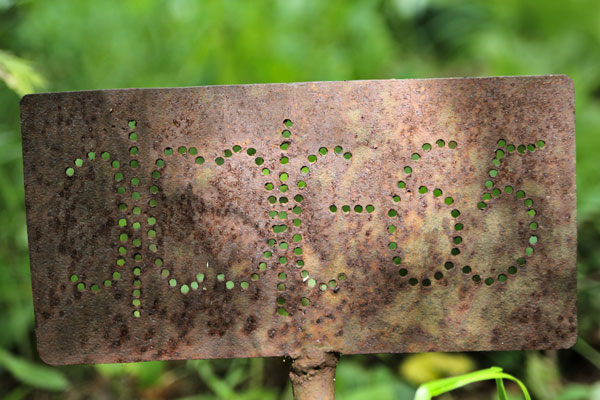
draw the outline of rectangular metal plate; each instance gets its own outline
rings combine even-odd
[[[463,79],[359,81],[99,91],[29,95],[21,103],[27,216],[38,347],[41,357],[50,364],[117,362],[148,360],[298,355],[309,348],[348,353],[531,349],[560,348],[572,345],[576,337],[576,214],[574,107],[572,81],[564,76]]]

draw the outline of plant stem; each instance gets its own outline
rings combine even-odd
[[[597,368],[600,369],[600,352],[593,347],[583,339],[579,336],[577,341],[573,347],[574,352],[575,351],[585,358],[592,364]]]

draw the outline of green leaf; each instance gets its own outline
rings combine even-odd
[[[499,399],[504,400],[507,398],[502,380],[505,379],[511,380],[517,383],[521,389],[524,395],[526,400],[532,400],[524,384],[519,380],[508,374],[502,372],[502,368],[498,367],[492,367],[487,369],[474,372],[454,377],[436,380],[422,385],[419,387],[415,395],[414,400],[430,400],[432,397],[440,395],[472,383],[485,380],[496,380],[499,394]]]
[[[8,370],[16,379],[25,384],[37,388],[52,391],[64,391],[70,386],[68,381],[61,372],[53,368],[33,363],[15,356],[5,350],[0,348],[0,365]]]
[[[502,379],[496,379],[497,390],[498,394],[498,399],[501,400],[507,400],[507,394],[505,389],[504,384]]]
[[[43,86],[45,82],[43,78],[33,67],[29,62],[2,50],[0,50],[0,80],[4,81],[7,86],[15,92],[22,96],[26,94],[35,92],[37,88],[39,88]]]

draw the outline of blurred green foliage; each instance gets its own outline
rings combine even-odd
[[[400,365],[399,370],[400,375],[408,382],[416,386],[431,381],[454,375],[469,373],[475,370],[475,363],[471,358],[463,354],[443,353],[420,353],[407,356]]]
[[[57,91],[132,87],[160,87],[293,81],[567,73],[574,79],[576,93],[579,226],[579,317],[581,341],[576,350],[553,352],[506,352],[467,354],[469,361],[481,367],[497,365],[525,381],[536,398],[571,400],[600,398],[597,348],[600,344],[600,9],[597,0],[550,1],[542,0],[498,0],[454,2],[450,0],[257,0],[253,1],[135,0],[73,1],[65,0],[0,0],[0,219],[0,396],[9,399],[32,398],[207,398],[289,399],[291,395],[283,359],[198,361],[108,366],[49,367],[41,365],[35,350],[24,210],[18,103],[20,95],[34,91]],[[440,375],[439,360],[412,364],[401,355],[343,357],[338,370],[336,388],[340,399],[411,399],[415,390],[404,380],[415,375],[415,371],[398,373],[406,368],[422,369],[422,376]],[[491,398],[495,385],[477,384],[459,391],[460,398]],[[463,372],[451,367],[441,373],[451,375]],[[518,399],[518,389],[508,385],[509,392]]]

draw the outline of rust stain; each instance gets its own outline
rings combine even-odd
[[[147,360],[299,355],[316,352],[356,353],[554,348],[571,346],[576,336],[576,222],[574,106],[572,82],[565,76],[337,82],[54,93],[27,96],[21,101],[26,200],[38,348],[43,359],[52,364],[115,362]]]

